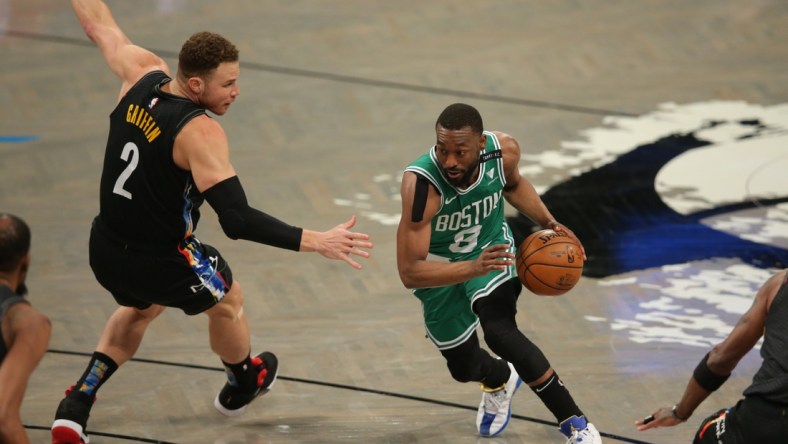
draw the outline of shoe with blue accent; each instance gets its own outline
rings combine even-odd
[[[481,436],[488,437],[492,437],[498,435],[505,429],[509,422],[511,415],[511,400],[514,394],[523,382],[511,363],[508,363],[511,373],[509,379],[502,387],[495,389],[490,389],[482,385],[482,390],[484,391],[477,415],[477,428]]]
[[[587,421],[585,416],[578,417],[574,416],[560,423],[560,430],[568,439],[565,444],[602,444],[601,436],[593,424]]]

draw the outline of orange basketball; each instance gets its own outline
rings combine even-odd
[[[542,296],[559,296],[572,289],[581,278],[584,262],[581,249],[574,240],[563,233],[558,233],[549,229],[545,229],[532,234],[525,239],[517,250],[515,262],[519,279],[526,288],[535,294]]]

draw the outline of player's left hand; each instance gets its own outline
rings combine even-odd
[[[373,243],[368,241],[370,237],[368,234],[354,232],[350,230],[356,223],[356,217],[354,214],[349,221],[342,223],[327,231],[320,233],[320,240],[315,250],[322,255],[330,259],[337,259],[342,260],[357,269],[362,269],[361,265],[351,258],[351,254],[361,257],[366,258],[370,257],[370,253],[364,250],[373,248]]]
[[[574,240],[580,248],[583,256],[584,261],[587,261],[586,253],[582,243],[572,230],[560,223],[556,222],[552,224],[551,229],[556,232],[560,233],[564,233]]]

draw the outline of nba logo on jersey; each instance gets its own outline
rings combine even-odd
[[[159,99],[158,97],[154,97],[150,102],[148,106],[150,108],[148,109],[153,109],[154,106],[158,103]]]

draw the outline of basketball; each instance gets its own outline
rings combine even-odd
[[[545,296],[558,296],[564,294],[575,286],[581,277],[584,263],[581,249],[574,240],[564,233],[559,233],[549,229],[545,229],[532,234],[523,241],[517,251],[515,262],[519,279],[525,287],[536,295]]]

